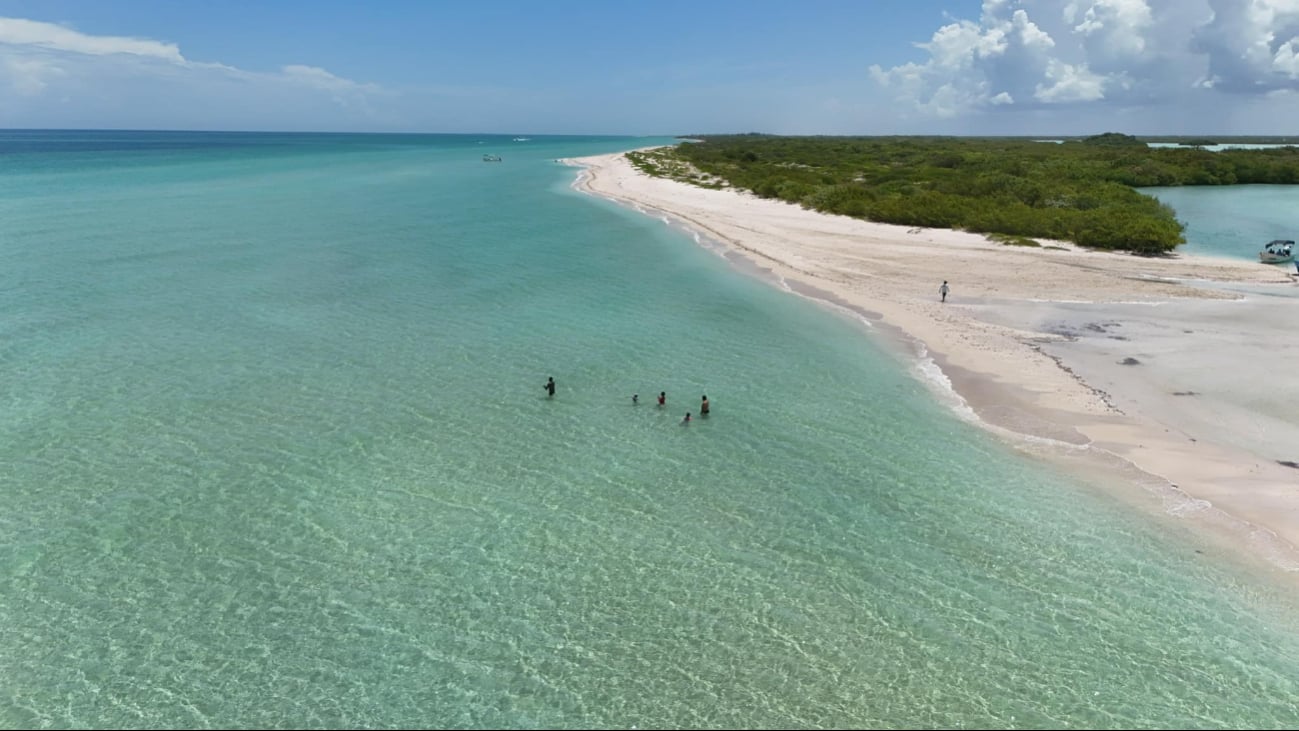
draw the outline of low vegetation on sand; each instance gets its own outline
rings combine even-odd
[[[1143,255],[1165,255],[1184,241],[1183,228],[1172,209],[1137,189],[1146,186],[1209,185],[1248,183],[1299,183],[1299,148],[1210,152],[1196,147],[1152,148],[1133,136],[1108,133],[1055,144],[1012,138],[880,137],[782,137],[762,135],[692,136],[697,141],[658,150],[628,154],[632,164],[648,174],[710,188],[733,187],[825,212],[902,225],[958,229],[1001,236],[996,240],[1015,245],[1036,245],[1035,239],[1062,240],[1093,248],[1123,250]]]

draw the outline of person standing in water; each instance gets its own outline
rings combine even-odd
[[[680,425],[688,425],[691,421],[691,413],[687,411]]]
[[[662,407],[665,406],[666,400],[665,392],[660,392],[658,399],[658,406]]]
[[[702,398],[701,407],[700,411],[701,417],[705,417],[709,415],[710,405],[706,395],[703,395]]]
[[[542,387],[547,391],[548,397],[553,397],[555,393],[555,385],[553,377],[548,377],[547,383]]]
[[[633,394],[632,398],[632,402],[635,406],[639,403],[638,398],[638,394]]]

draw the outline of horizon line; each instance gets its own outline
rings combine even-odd
[[[597,137],[630,138],[665,137],[680,139],[728,136],[783,137],[878,138],[942,138],[965,139],[994,138],[1017,139],[1082,139],[1112,132],[1061,134],[1057,133],[977,134],[921,133],[807,133],[733,132],[632,134],[624,133],[584,133],[461,131],[389,131],[291,130],[170,128],[100,127],[0,127],[0,132],[101,132],[239,134],[328,135],[444,135],[467,136],[482,135],[512,137],[530,136],[541,137]],[[1227,139],[1254,138],[1299,139],[1299,134],[1229,133],[1119,133],[1139,138],[1214,138]]]

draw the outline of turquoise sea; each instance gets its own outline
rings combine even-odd
[[[3,131],[0,150],[0,726],[15,728],[635,727],[1280,728],[1299,726],[1299,643],[1292,594],[1218,556],[1174,518],[1144,514],[1027,458],[956,415],[868,325],[747,275],[673,225],[571,190],[576,171],[555,159],[642,147],[667,139],[460,135],[403,136]],[[678,425],[707,393],[713,414]]]

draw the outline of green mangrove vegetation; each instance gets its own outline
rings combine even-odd
[[[691,136],[700,141],[628,155],[634,165],[647,173],[707,187],[731,186],[819,211],[902,225],[960,229],[999,236],[993,238],[1007,244],[1034,245],[1036,239],[1066,240],[1091,248],[1125,250],[1144,255],[1166,254],[1184,241],[1183,226],[1169,207],[1136,189],[1145,186],[1212,185],[1254,183],[1299,184],[1299,147],[1211,152],[1195,147],[1151,148],[1135,137],[1114,132],[1052,144],[1019,138],[887,137],[790,137],[761,135]]]

